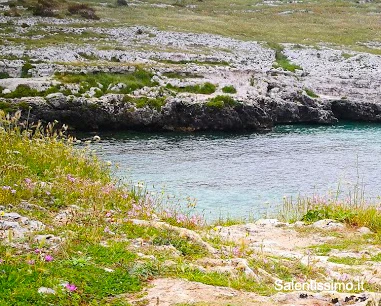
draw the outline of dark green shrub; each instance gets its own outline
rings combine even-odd
[[[216,108],[217,108],[221,109],[225,107],[234,107],[239,103],[236,101],[231,97],[229,96],[219,95],[209,100],[206,104],[207,107]]]
[[[117,0],[117,5],[120,6],[127,6],[128,4],[126,0]]]
[[[34,16],[51,17],[57,16],[56,15],[55,11],[54,13],[55,8],[55,4],[53,1],[43,0],[38,0],[36,5],[32,7],[31,8],[32,12]]]
[[[100,19],[95,13],[95,9],[91,7],[87,4],[82,4],[72,4],[68,6],[68,10],[70,14],[74,15],[78,15],[86,19],[94,20],[98,20]]]
[[[311,90],[306,88],[307,89],[304,89],[307,95],[312,98],[318,98],[319,96]]]
[[[268,43],[268,46],[274,50],[275,52],[275,57],[276,63],[272,64],[274,68],[281,68],[288,71],[295,72],[297,69],[302,70],[302,67],[299,66],[290,62],[288,58],[283,54],[284,48],[284,47],[279,44],[275,43]]]
[[[135,104],[137,108],[142,108],[146,106],[147,106],[152,109],[157,109],[155,110],[160,111],[162,107],[166,104],[166,101],[164,97],[158,98],[150,98],[144,97],[136,98],[126,95],[123,100],[125,102],[133,103]]]
[[[31,74],[29,72],[30,69],[34,68],[34,67],[31,63],[27,61],[27,63],[26,61],[22,67],[22,71],[21,76],[22,78],[26,78],[31,77]]]
[[[226,86],[222,88],[222,90],[224,93],[228,93],[233,94],[237,93],[237,92],[236,88],[232,85],[228,86]]]
[[[13,98],[32,97],[38,96],[41,94],[35,89],[33,89],[29,87],[30,86],[23,84],[21,84],[17,86],[17,87],[14,91],[8,94],[2,95],[1,96],[5,98]]]
[[[8,73],[6,72],[0,72],[0,79],[5,79],[10,77]]]

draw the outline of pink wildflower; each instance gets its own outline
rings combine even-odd
[[[35,260],[29,260],[26,262],[30,265],[34,265],[35,264]]]
[[[16,192],[16,190],[12,189],[11,192],[13,194],[17,193]]]
[[[68,284],[65,285],[65,288],[69,290],[71,292],[76,291],[77,289],[77,287],[73,284],[68,283]]]
[[[234,247],[232,251],[234,256],[239,256],[240,254],[239,248],[238,247]]]
[[[40,249],[36,249],[33,251],[37,254],[40,254],[41,252],[41,250]]]
[[[179,223],[183,223],[182,222],[186,221],[186,216],[182,214],[180,214],[177,216],[177,220],[175,220]]]
[[[46,262],[50,262],[53,261],[53,257],[50,255],[45,255],[45,260]]]
[[[75,179],[72,175],[68,174],[67,177],[68,180],[73,183],[76,181],[76,177]]]

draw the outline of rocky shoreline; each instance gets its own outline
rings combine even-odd
[[[90,30],[96,38],[84,38],[77,44],[63,42],[58,46],[42,46],[38,48],[28,48],[23,44],[11,43],[0,46],[0,108],[13,111],[19,108],[24,109],[23,116],[33,121],[41,120],[45,122],[57,120],[77,130],[127,129],[153,131],[200,131],[207,130],[230,131],[266,131],[279,124],[334,124],[342,120],[373,122],[381,122],[380,88],[381,58],[376,55],[348,50],[342,50],[322,45],[318,47],[291,44],[273,45],[262,42],[244,41],[213,35],[162,31],[155,28],[137,27],[101,28],[95,22],[90,29],[73,27],[74,20],[66,19],[58,24],[53,17],[48,26],[42,25],[41,20],[33,17],[25,18],[0,17],[13,26],[16,33],[3,35],[5,39],[17,39],[30,31],[53,32],[77,37],[88,36]],[[130,84],[119,79],[135,72],[142,68],[152,78],[145,83],[128,90]],[[81,81],[66,81],[65,76],[81,76]],[[96,76],[102,75],[110,81],[104,85]],[[42,34],[32,38],[43,41],[47,34]],[[212,87],[208,93],[200,90],[206,85]],[[95,78],[92,83],[85,78]],[[149,105],[159,101],[159,105]],[[227,93],[226,88],[234,90]],[[61,79],[56,75],[64,75]]]
[[[6,103],[14,109],[23,109],[23,118],[32,121],[52,122],[56,120],[78,130],[85,131],[108,130],[174,131],[266,131],[277,125],[288,124],[308,124],[329,125],[338,123],[339,121],[370,122],[381,123],[381,104],[373,102],[354,102],[346,99],[326,101],[311,98],[304,94],[298,95],[284,100],[267,97],[258,97],[249,101],[237,101],[236,105],[221,108],[211,107],[203,102],[195,102],[178,98],[169,98],[164,106],[160,110],[149,107],[138,108],[133,103],[123,102],[123,95],[113,94],[106,95],[100,98],[67,97],[60,93],[56,93],[43,97],[29,97],[17,99],[0,99],[0,103]]]

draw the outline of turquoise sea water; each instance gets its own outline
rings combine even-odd
[[[197,133],[193,134],[171,133],[150,133],[124,132],[100,134],[102,141],[94,146],[103,159],[120,165],[115,174],[126,181],[135,183],[143,181],[149,190],[156,191],[165,190],[166,194],[173,195],[178,199],[184,199],[189,196],[197,199],[197,207],[209,220],[224,216],[237,217],[260,216],[278,210],[284,196],[309,196],[315,194],[325,195],[330,191],[335,192],[340,184],[343,194],[354,189],[353,185],[360,182],[366,196],[373,201],[381,194],[381,125],[363,124],[341,124],[336,126],[280,126],[266,134],[252,133],[229,134],[225,133]]]

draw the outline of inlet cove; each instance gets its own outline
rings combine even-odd
[[[264,0],[0,0],[0,305],[119,306],[347,306],[381,306],[381,165],[381,2],[377,0],[300,0],[296,1]]]

